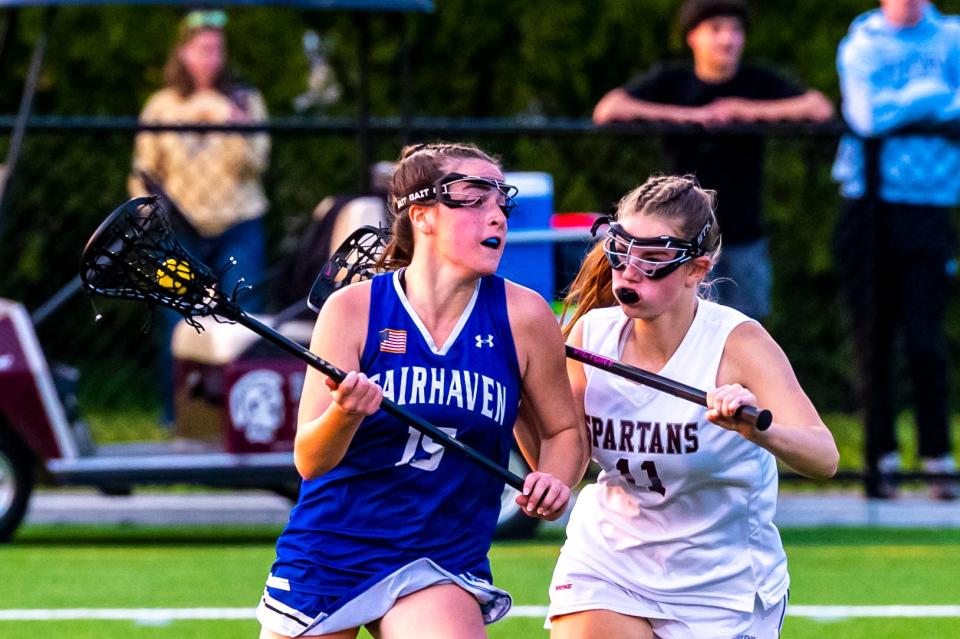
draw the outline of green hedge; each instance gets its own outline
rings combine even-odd
[[[371,16],[371,110],[374,115],[401,114],[400,33],[408,28],[413,74],[413,109],[416,115],[485,117],[524,114],[552,117],[586,117],[601,94],[659,60],[685,55],[673,22],[677,2],[665,0],[596,0],[588,2],[473,0],[438,0],[436,13],[402,18],[394,14]],[[839,202],[828,172],[836,142],[828,139],[775,139],[769,144],[766,204],[775,264],[775,313],[767,325],[791,356],[803,384],[823,409],[852,409],[850,346],[837,296],[829,242]],[[131,157],[129,133],[29,136],[25,146],[12,207],[2,222],[0,293],[35,307],[75,274],[77,256],[84,239],[106,213],[125,198],[124,181]],[[177,10],[160,7],[61,7],[56,17],[35,111],[40,114],[133,115],[161,81],[162,68],[176,29]],[[293,97],[305,90],[307,62],[300,48],[304,29],[313,28],[334,39],[332,60],[345,94],[328,115],[351,115],[356,107],[358,29],[353,15],[268,8],[232,10],[228,30],[232,60],[243,76],[263,91],[273,115],[291,115]],[[601,210],[662,165],[657,140],[595,136],[555,139],[494,135],[475,140],[501,155],[511,170],[544,170],[554,175],[557,211]],[[88,379],[85,403],[146,402],[142,388],[149,383],[150,344],[139,331],[144,315],[139,306],[107,304],[107,331],[92,326],[89,303],[76,298],[55,321],[40,328],[47,353],[81,365]],[[834,50],[853,16],[877,3],[847,0],[810,0],[800,3],[754,3],[755,20],[748,38],[747,58],[771,63],[838,100]],[[275,255],[287,228],[301,224],[321,196],[355,189],[358,155],[352,138],[277,135],[267,184],[272,203],[269,225]],[[0,78],[0,113],[16,111],[32,44],[40,29],[40,10],[24,8]],[[395,158],[400,140],[374,140],[377,158]],[[959,342],[957,308],[952,308],[950,334],[954,352]],[[960,12],[960,1],[938,3],[944,12]],[[144,344],[115,353],[118,335],[127,344]]]

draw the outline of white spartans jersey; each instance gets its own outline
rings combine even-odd
[[[600,577],[659,602],[715,606],[747,612],[753,611],[757,594],[765,607],[781,602],[789,585],[785,555],[774,519],[779,480],[774,455],[738,435],[705,420],[703,407],[585,365],[586,379],[585,408],[587,425],[592,437],[593,457],[603,469],[596,484],[585,488],[576,501],[562,552],[590,566]],[[730,331],[749,318],[736,310],[700,299],[694,321],[678,348],[659,374],[704,390],[715,388],[720,359]],[[619,307],[592,310],[583,320],[583,348],[613,359],[620,359],[622,339],[630,321]]]

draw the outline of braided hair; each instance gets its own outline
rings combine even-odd
[[[430,186],[445,174],[450,163],[458,160],[479,159],[500,167],[500,161],[473,144],[436,142],[423,144],[408,145],[401,150],[400,158],[389,185],[388,198],[393,219],[391,240],[385,248],[378,264],[381,268],[394,269],[409,265],[412,259],[414,247],[413,228],[409,215],[397,210],[396,203],[398,199],[420,188]]]
[[[655,175],[647,179],[643,184],[626,194],[618,203],[614,219],[621,220],[640,215],[652,216],[669,220],[677,229],[680,237],[693,241],[709,221],[711,225],[701,242],[711,259],[715,259],[720,249],[720,231],[715,215],[715,191],[702,188],[693,175],[673,176]],[[594,308],[610,307],[619,304],[612,291],[612,270],[603,248],[603,242],[598,242],[587,255],[564,300],[562,316],[565,320],[568,309],[575,308],[570,320],[564,324],[563,333],[567,337],[578,319]]]

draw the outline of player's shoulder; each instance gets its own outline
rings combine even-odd
[[[505,296],[508,309],[512,317],[517,312],[519,317],[526,319],[538,320],[548,317],[555,319],[548,303],[540,294],[533,290],[510,280],[504,279]]]
[[[729,334],[728,343],[732,342],[736,345],[740,345],[749,346],[755,343],[761,343],[773,340],[767,330],[758,322],[751,319],[747,318],[735,324]]]
[[[785,359],[785,355],[782,349],[769,333],[760,323],[749,319],[735,325],[728,335],[723,351],[723,359],[725,364],[745,373],[759,368],[763,369],[762,362],[767,364]]]
[[[366,319],[370,304],[372,285],[372,280],[366,280],[348,285],[334,292],[325,302],[321,311],[325,315],[337,314],[341,316],[346,322],[353,322]]]
[[[700,298],[698,301],[695,320],[691,330],[707,331],[712,334],[724,335],[728,341],[732,339],[737,340],[742,338],[748,341],[758,339],[763,335],[769,336],[760,323],[735,308],[706,299]]]

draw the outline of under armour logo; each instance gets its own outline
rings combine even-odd
[[[488,334],[486,338],[483,338],[480,334],[475,335],[476,345],[477,348],[481,348],[483,345],[493,348],[493,341],[494,337],[492,334]]]

